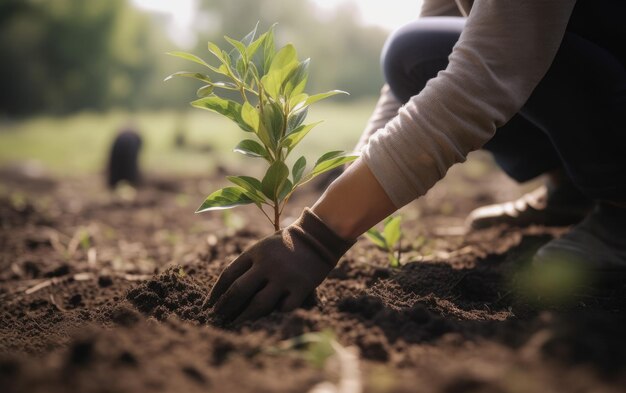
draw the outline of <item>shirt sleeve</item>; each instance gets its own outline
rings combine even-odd
[[[464,29],[450,56],[448,67],[428,82],[423,90],[411,99],[385,127],[370,138],[363,155],[364,160],[390,198],[398,208],[422,195],[444,176],[450,166],[465,159],[469,152],[478,149],[494,135],[496,129],[504,124],[519,111],[552,63],[563,37],[576,0],[476,0]]]
[[[402,104],[392,93],[388,85],[385,84],[381,90],[380,96],[372,113],[358,142],[355,151],[361,151],[367,144],[371,136],[380,129],[384,128],[387,123],[397,115],[398,111]]]
[[[455,0],[423,0],[422,7],[420,12],[420,16],[424,17],[431,16],[463,16]]]

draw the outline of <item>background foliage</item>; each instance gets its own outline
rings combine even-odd
[[[101,111],[113,108],[137,109],[182,108],[188,105],[186,100],[195,90],[193,83],[166,86],[160,82],[177,63],[163,54],[178,48],[164,34],[162,16],[143,12],[132,6],[128,0],[0,0],[0,86],[0,117],[19,117],[42,114],[66,114],[87,109]],[[201,0],[198,21],[194,28],[198,38],[196,48],[190,48],[196,53],[206,52],[206,42],[210,40],[222,44],[224,34],[240,38],[260,20],[260,29],[267,29],[274,21],[280,25],[278,43],[293,42],[301,51],[302,57],[311,57],[315,63],[310,80],[312,90],[321,91],[336,88],[351,92],[347,100],[376,94],[382,82],[379,67],[379,54],[386,35],[382,29],[359,26],[352,9],[342,9],[329,18],[320,21],[307,1],[257,0]]]

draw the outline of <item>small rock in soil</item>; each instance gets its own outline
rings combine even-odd
[[[111,286],[113,283],[113,281],[111,277],[109,276],[103,275],[98,277],[98,285],[103,288]]]
[[[73,297],[72,295],[68,301],[68,304],[73,307],[77,307],[81,305],[82,303],[82,295],[78,294],[74,294]]]
[[[69,265],[65,264],[63,264],[48,271],[44,273],[44,277],[50,278],[53,277],[59,277],[67,275],[71,272],[70,271]]]

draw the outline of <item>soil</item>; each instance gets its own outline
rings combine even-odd
[[[322,383],[338,383],[348,366],[333,357],[321,362],[314,346],[303,345],[301,335],[329,330],[339,345],[357,355],[358,379],[366,392],[626,392],[626,287],[617,285],[598,292],[576,294],[563,303],[538,306],[532,293],[521,293],[515,283],[533,250],[566,229],[537,227],[523,228],[500,227],[463,233],[463,217],[476,206],[513,197],[521,192],[500,173],[491,171],[479,177],[456,169],[426,196],[403,210],[402,268],[389,268],[386,254],[361,238],[317,291],[317,297],[304,308],[237,325],[217,324],[203,301],[222,268],[257,239],[271,232],[271,227],[253,207],[244,207],[226,214],[193,215],[194,207],[220,182],[194,178],[159,178],[136,192],[126,187],[113,194],[105,190],[103,179],[34,177],[12,171],[0,171],[0,384],[2,392],[307,392]],[[314,186],[293,200],[287,221],[315,199]]]

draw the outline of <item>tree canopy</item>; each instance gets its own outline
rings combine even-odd
[[[130,109],[186,106],[195,89],[192,85],[162,84],[162,78],[180,65],[163,54],[178,48],[166,38],[163,17],[138,10],[127,0],[0,0],[0,83],[0,116],[23,116],[41,113],[61,114],[82,110],[106,110],[117,106]],[[198,37],[196,53],[206,52],[207,40],[219,42],[225,34],[239,39],[258,22],[263,29],[278,21],[277,39],[283,43],[292,42],[302,51],[301,56],[312,58],[311,89],[321,91],[331,87],[349,91],[352,98],[377,93],[382,81],[379,69],[379,54],[386,32],[375,28],[365,28],[359,25],[353,9],[343,8],[330,17],[320,18],[310,3],[275,0],[201,0],[194,29]]]

